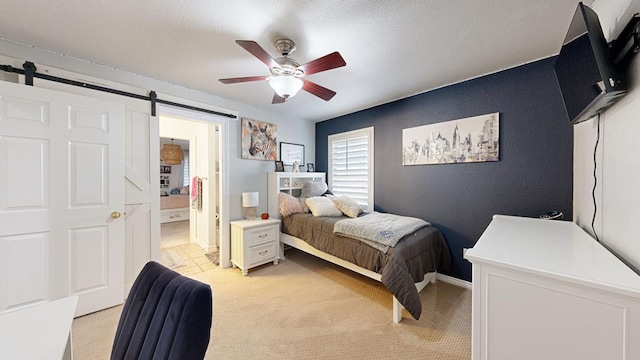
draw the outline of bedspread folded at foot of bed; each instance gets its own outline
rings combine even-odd
[[[339,235],[353,238],[362,241],[386,254],[390,247],[394,247],[401,238],[410,233],[422,227],[430,225],[429,223],[419,218],[409,217],[386,213],[373,212],[354,218],[344,219],[336,222],[334,226],[334,233]]]

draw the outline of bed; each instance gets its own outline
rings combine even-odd
[[[161,210],[160,221],[162,223],[172,222],[189,220],[190,202],[190,195],[186,195],[172,194],[174,195],[162,196],[160,198],[160,206]]]
[[[381,282],[393,295],[393,322],[398,323],[402,318],[402,309],[406,308],[413,318],[419,319],[422,311],[419,293],[429,282],[435,282],[437,270],[448,270],[451,264],[451,259],[447,245],[440,231],[436,228],[429,225],[413,230],[399,240],[397,244],[386,251],[381,251],[359,240],[334,233],[334,228],[338,221],[350,218],[346,216],[316,216],[305,212],[291,214],[281,218],[280,257],[284,259],[285,244]]]
[[[334,198],[330,202],[340,208],[334,216],[315,216],[299,206],[308,202],[309,197],[317,197],[322,194],[326,201],[327,195],[326,174],[321,172],[273,172],[268,174],[268,203],[269,215],[281,219],[280,250],[280,259],[285,259],[285,250],[287,246],[303,251],[383,283],[393,293],[393,322],[398,323],[402,318],[402,309],[406,308],[413,318],[419,319],[422,309],[418,293],[430,282],[435,282],[437,270],[447,271],[451,263],[450,252],[440,231],[432,226],[417,227],[400,240],[396,245],[385,252],[381,252],[360,241],[333,233],[334,226],[338,221],[350,218],[360,218],[359,213],[363,210],[356,204],[357,212],[347,203]]]
[[[402,318],[402,309],[405,308],[417,320],[421,315],[422,307],[418,293],[430,282],[435,282],[437,269],[446,270],[450,265],[451,260],[446,242],[438,229],[432,226],[424,226],[403,237],[397,244],[384,253],[358,240],[334,234],[333,229],[337,221],[349,218],[345,216],[335,217],[322,216],[317,217],[309,213],[295,213],[281,218],[281,257],[283,258],[285,244],[336,264],[383,283],[393,293],[393,322],[398,323]]]

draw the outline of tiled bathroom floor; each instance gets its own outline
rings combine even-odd
[[[198,245],[194,243],[189,243],[189,221],[176,222],[161,224],[161,253],[170,254],[169,258],[173,258],[177,255],[181,261],[181,266],[174,267],[170,266],[173,270],[183,275],[192,275],[213,269],[217,266],[206,257],[203,249]],[[166,265],[176,265],[174,264],[163,264]]]

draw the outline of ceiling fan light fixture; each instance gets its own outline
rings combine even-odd
[[[269,80],[269,84],[274,91],[280,96],[286,99],[290,98],[296,95],[299,90],[303,87],[304,83],[301,79],[293,76],[276,76],[278,77],[273,77]]]
[[[293,59],[289,57],[295,50],[295,43],[288,39],[280,39],[275,42],[276,50],[283,56],[276,59],[272,58],[257,42],[248,40],[236,40],[236,43],[266,65],[269,69],[271,76],[254,76],[218,79],[224,84],[229,84],[268,80],[271,88],[275,91],[271,104],[279,104],[284,102],[289,98],[295,96],[299,90],[303,90],[323,100],[328,101],[335,96],[336,92],[302,78],[309,75],[346,66],[346,62],[337,51],[300,65]]]

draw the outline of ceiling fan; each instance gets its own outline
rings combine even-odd
[[[305,79],[305,76],[324,71],[344,66],[346,62],[338,52],[334,52],[304,64],[300,65],[293,59],[289,57],[296,49],[295,43],[288,39],[279,39],[273,44],[282,56],[274,60],[257,42],[245,40],[236,40],[236,43],[253,55],[269,67],[271,76],[255,76],[219,79],[221,83],[228,84],[256,81],[269,80],[269,84],[275,91],[272,104],[284,103],[288,99],[296,95],[300,88],[326,101],[330,100],[336,93],[331,90]]]

